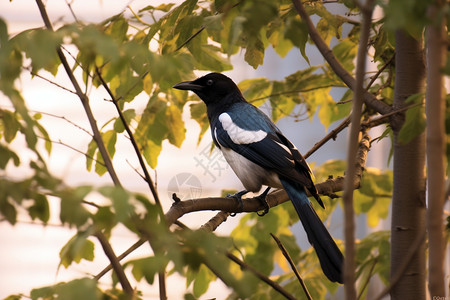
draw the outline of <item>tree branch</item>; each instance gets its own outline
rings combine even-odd
[[[300,16],[306,24],[307,26],[310,37],[322,55],[329,64],[333,70],[343,81],[351,90],[354,90],[356,85],[356,79],[349,73],[347,71],[336,58],[332,51],[321,37],[311,20],[304,7],[300,0],[292,0],[295,7]],[[382,114],[385,114],[391,111],[391,107],[383,102],[379,100],[372,94],[366,91],[363,95],[364,101],[367,106]]]
[[[111,159],[107,151],[103,141],[94,116],[91,109],[89,102],[89,98],[82,91],[80,86],[73,73],[71,68],[68,63],[66,58],[63,53],[61,47],[57,47],[56,51],[61,62],[71,82],[75,89],[76,94],[80,99],[84,109],[93,132],[93,137],[97,144],[100,153],[103,159],[107,170],[111,178],[116,186],[122,186],[113,166]],[[36,0],[40,13],[46,27],[50,31],[54,31],[46,10],[42,0]]]
[[[363,104],[362,99],[364,91],[365,92],[363,84],[366,65],[366,51],[368,43],[373,7],[373,0],[366,0],[365,9],[362,10],[362,22],[356,67],[356,80],[354,88],[354,95],[347,154],[347,169],[343,195],[344,215],[345,222],[344,225],[345,247],[344,274],[343,278],[346,300],[356,300],[355,277],[355,219],[353,200],[353,194],[354,188],[352,180],[356,171],[355,158],[358,148],[358,140],[360,129],[360,125],[362,114],[362,108]]]
[[[120,255],[117,258],[119,261],[123,259],[134,251],[146,242],[146,239],[142,238],[141,238],[125,251]],[[94,279],[98,281],[102,277],[109,271],[112,269],[112,264],[110,264],[95,276],[94,275]]]
[[[159,207],[162,214],[162,208],[160,200],[157,191],[153,182],[150,176],[143,158],[141,154],[140,150],[133,133],[130,128],[118,104],[118,102],[108,85],[103,78],[98,67],[95,67],[95,71],[97,76],[101,82],[103,86],[111,98],[112,102],[113,103],[127,133],[134,149],[140,165],[144,173],[145,179],[154,198],[155,202]]]
[[[120,283],[123,289],[130,299],[133,298],[134,291],[130,283],[127,278],[118,258],[116,256],[110,244],[104,234],[98,231],[94,235],[96,236],[100,243],[107,257],[108,257]]]

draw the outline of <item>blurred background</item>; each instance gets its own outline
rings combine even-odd
[[[51,206],[53,218],[46,227],[32,223],[25,214],[14,227],[5,222],[0,222],[0,299],[14,293],[28,294],[30,289],[90,274],[96,274],[109,263],[96,243],[96,259],[92,263],[84,261],[67,269],[58,266],[60,249],[76,231],[59,225],[57,202]],[[187,105],[183,114],[187,132],[186,139],[181,148],[177,148],[165,141],[156,169],[151,174],[156,183],[165,211],[169,208],[172,202],[170,196],[174,191],[181,199],[208,196],[218,196],[223,188],[241,190],[242,186],[231,170],[218,152],[210,154],[211,138],[208,131],[198,145],[197,143],[200,126],[192,119]],[[83,128],[90,128],[79,100],[76,96],[40,78],[32,78],[28,71],[24,71],[19,83],[28,107],[32,111],[45,113],[41,122],[48,131],[52,140],[61,142],[83,151],[91,139],[89,135],[60,117],[69,119]],[[130,15],[129,5],[136,11],[149,4],[149,1],[139,0],[87,1],[83,0],[73,1],[48,0],[46,4],[50,18],[56,27],[62,23],[73,22],[74,18],[68,7],[69,2],[79,21],[88,22],[98,22],[121,12]],[[244,62],[243,55],[236,55],[231,58],[234,69],[224,73],[237,83],[246,79],[266,77],[270,80],[279,80],[296,71],[310,67],[297,50],[292,50],[285,58],[281,58],[269,47],[266,51],[264,64],[256,70]],[[50,171],[69,185],[81,184],[100,185],[111,183],[108,175],[100,177],[94,172],[86,173],[86,158],[81,154],[63,145],[55,144],[49,162]],[[301,118],[285,117],[276,124],[304,154],[340,122],[333,124],[326,130],[316,116],[311,120],[306,117]],[[27,29],[43,26],[36,2],[28,0],[0,1],[0,17],[6,21],[9,33],[13,35]],[[132,168],[139,166],[128,140],[122,137],[118,141],[114,164],[124,186],[131,191],[148,193],[147,185]],[[307,160],[312,166],[333,159],[345,159],[347,131],[338,134],[337,140],[328,142]],[[91,90],[90,95],[92,108],[100,127],[115,114],[113,106],[107,101],[107,96],[103,91]],[[388,138],[379,143],[374,143],[370,151],[367,166],[386,170],[390,147]],[[112,242],[117,255],[136,241],[136,236],[124,229],[113,233]],[[368,228],[366,219],[362,216],[357,219],[357,238],[364,237],[370,231],[389,228],[389,217],[374,228]],[[206,222],[216,212],[203,212],[184,216],[181,221],[194,228]],[[343,239],[343,222],[339,207],[331,219],[330,232],[336,238]],[[176,299],[185,292],[185,282],[175,284],[178,277],[172,276],[168,278],[169,298]],[[307,45],[306,51],[312,65],[322,63],[323,59],[313,45]],[[239,221],[238,215],[223,224],[216,230],[220,234],[229,234]],[[148,95],[139,95],[130,106],[143,111]],[[20,152],[26,143],[16,139],[11,146],[22,154],[20,159],[26,159],[27,151]],[[65,74],[60,70],[55,81],[64,86],[72,87]],[[157,297],[157,288],[147,286],[143,291],[145,298]],[[14,173],[8,172],[0,175],[21,178],[29,171],[25,168],[19,172],[15,168]],[[148,253],[148,246],[144,245],[129,257],[137,257]],[[304,231],[298,225],[297,236],[308,247]],[[372,138],[380,136],[384,129],[381,125],[370,132]],[[0,93],[0,107],[11,107],[9,101]],[[342,91],[334,88],[331,94],[336,101],[341,97]],[[262,109],[270,115],[270,105],[263,105]],[[107,288],[110,276],[105,276],[102,281]],[[153,6],[168,1],[150,1]],[[219,281],[213,289],[223,288]],[[299,107],[293,111],[301,112],[303,108]],[[207,72],[198,72],[199,76]]]

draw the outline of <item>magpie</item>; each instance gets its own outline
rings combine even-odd
[[[246,101],[236,84],[228,77],[219,73],[210,73],[193,81],[187,81],[176,84],[173,88],[192,91],[206,104],[213,142],[222,152],[226,160],[242,183],[246,190],[237,194],[240,197],[249,191],[256,192],[260,190],[263,185],[268,187],[260,197],[265,197],[271,187],[276,188],[284,188],[293,204],[307,235],[309,241],[317,253],[323,272],[330,281],[343,283],[342,277],[343,255],[313,208],[306,194],[307,189],[324,209],[324,204],[320,198],[311,177],[312,172],[299,150],[289,141],[269,118],[260,110]]]

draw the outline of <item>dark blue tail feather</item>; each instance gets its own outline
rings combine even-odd
[[[333,239],[313,208],[305,192],[304,188],[295,183],[282,179],[281,181],[295,208],[302,224],[307,234],[308,240],[314,248],[318,257],[323,271],[330,281],[343,283],[342,274],[343,260],[343,256]]]

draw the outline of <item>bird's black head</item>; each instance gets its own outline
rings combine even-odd
[[[188,81],[179,83],[173,86],[173,88],[184,90],[191,90],[196,94],[208,105],[212,104],[212,105],[221,103],[225,98],[226,96],[237,95],[231,98],[237,98],[241,101],[244,101],[242,95],[239,90],[235,83],[228,77],[222,74],[218,73],[210,73],[193,81]]]

